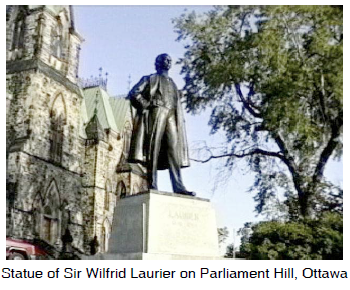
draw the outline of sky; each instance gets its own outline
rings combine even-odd
[[[102,67],[104,75],[108,71],[108,93],[113,96],[127,94],[129,88],[138,82],[141,77],[155,72],[154,65],[155,57],[162,53],[167,53],[172,57],[174,65],[169,73],[179,88],[183,88],[184,82],[180,74],[181,66],[174,64],[185,52],[183,44],[176,41],[177,35],[174,31],[173,18],[179,17],[182,13],[192,11],[203,13],[209,10],[212,6],[74,6],[75,24],[77,30],[85,40],[82,45],[80,60],[80,77],[98,76],[100,67]],[[254,205],[253,196],[246,192],[253,182],[253,177],[248,171],[243,161],[239,163],[236,169],[225,184],[213,191],[218,173],[217,168],[221,165],[220,161],[205,164],[193,162],[189,168],[182,170],[184,182],[188,190],[195,191],[198,197],[209,198],[216,210],[218,227],[226,227],[231,231],[229,242],[233,240],[232,229],[238,230],[244,223],[260,220],[254,211]],[[210,146],[217,146],[225,142],[224,136],[219,133],[211,136],[208,124],[210,112],[207,111],[200,115],[186,115],[187,132],[190,149],[196,148],[200,144],[206,144]],[[326,170],[327,176],[337,184],[342,186],[343,182],[342,162],[338,163],[333,162]],[[159,175],[159,190],[172,191],[168,173],[163,171]],[[236,244],[240,243],[236,238]]]

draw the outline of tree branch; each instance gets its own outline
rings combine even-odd
[[[287,30],[287,34],[291,35],[291,38],[293,43],[297,50],[299,56],[302,61],[303,59],[302,55],[301,53],[299,44],[297,42],[296,37],[294,32],[290,31],[288,26],[287,21],[284,14],[282,14],[282,17],[285,28]]]
[[[246,153],[238,154],[230,152],[232,153],[230,153],[219,155],[212,155],[208,158],[203,160],[190,158],[193,161],[202,163],[206,163],[213,159],[224,158],[228,157],[243,158],[248,156],[259,155],[257,154],[261,155],[273,157],[276,157],[282,160],[284,157],[283,155],[278,152],[274,152],[268,151],[258,148],[255,149],[250,151]]]
[[[284,142],[278,133],[274,132],[271,132],[271,134],[279,148],[280,148],[283,158],[280,159],[284,162],[292,176],[293,183],[295,188],[297,191],[299,198],[300,199],[304,199],[305,193],[302,187],[302,179],[298,171],[297,172],[297,167],[292,157],[289,153],[287,148]]]
[[[326,146],[323,150],[321,154],[313,175],[313,185],[315,185],[322,178],[324,170],[328,160],[339,143],[339,140],[337,140],[341,133],[341,129],[343,125],[343,114],[342,109],[340,113],[338,116],[331,124],[331,136]]]
[[[242,30],[245,23],[244,24],[245,20],[245,19],[249,13],[247,12],[245,13],[244,14],[241,20],[242,21],[240,26],[239,35],[241,35]]]
[[[258,112],[254,110],[250,104],[244,97],[240,87],[240,84],[235,84],[235,88],[238,95],[240,99],[243,104],[244,107],[248,110],[250,114],[257,118],[262,118],[262,115]]]

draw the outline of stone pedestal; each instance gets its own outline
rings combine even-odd
[[[181,259],[218,259],[218,239],[215,213],[211,206],[209,200],[205,199],[151,190],[145,193],[127,197],[119,201],[115,209],[111,237],[109,243],[108,253],[101,256],[100,259],[162,259],[166,260]]]

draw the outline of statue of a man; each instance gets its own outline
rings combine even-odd
[[[132,104],[137,110],[129,155],[129,161],[143,163],[147,167],[149,188],[157,190],[157,170],[169,169],[170,176],[174,192],[181,194],[195,196],[194,192],[187,191],[181,178],[181,167],[189,167],[189,161],[188,150],[183,112],[180,101],[180,94],[173,80],[168,76],[168,72],[171,67],[171,57],[167,54],[162,54],[156,57],[155,65],[157,73],[147,76],[142,77],[140,81],[133,87],[128,96]]]

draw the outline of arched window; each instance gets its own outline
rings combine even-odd
[[[101,235],[101,252],[105,252],[106,248],[106,229],[104,225],[102,226]]]
[[[45,205],[43,213],[42,234],[42,238],[48,242],[54,244],[58,238],[57,235],[58,220],[56,215],[55,213],[49,205]]]
[[[51,131],[50,150],[51,160],[56,163],[61,164],[62,160],[62,151],[63,141],[64,133],[63,135],[64,118],[61,114],[57,117],[54,112],[51,118]]]
[[[59,237],[59,230],[60,202],[58,191],[55,181],[53,180],[50,184],[44,199],[43,205],[41,209],[40,237],[44,240],[54,245]]]
[[[108,246],[110,235],[111,229],[111,225],[108,219],[106,218],[103,223],[101,230],[101,252],[107,252],[108,250]]]
[[[53,108],[51,111],[51,119],[50,150],[50,155],[51,161],[57,164],[61,164],[62,160],[63,151],[64,131],[64,126],[66,122],[66,118],[65,107],[64,101],[62,95],[58,95],[54,102]]]
[[[122,198],[126,196],[126,187],[124,182],[122,181],[120,181],[117,186],[116,194],[117,198],[117,202],[120,198]]]
[[[33,220],[34,224],[33,225],[33,230],[34,234],[36,237],[40,237],[41,233],[41,226],[42,212],[43,200],[42,196],[40,192],[38,192],[33,200],[32,208],[33,216]]]
[[[63,28],[61,23],[59,19],[58,18],[58,22],[56,26],[52,27],[51,32],[51,51],[52,55],[58,58],[63,58]]]
[[[109,181],[107,180],[105,187],[105,200],[104,198],[105,202],[105,210],[109,210],[110,198],[111,186]]]
[[[14,27],[13,36],[12,47],[13,51],[15,49],[19,49],[24,47],[24,43],[25,23],[25,16],[23,12],[21,10],[18,15],[15,22]]]

